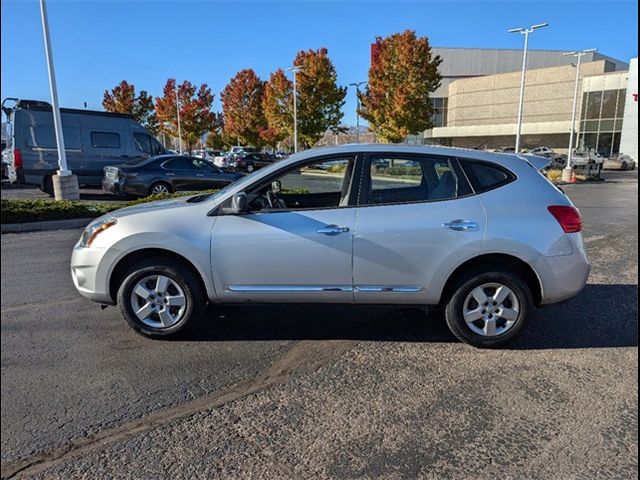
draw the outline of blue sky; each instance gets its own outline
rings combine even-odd
[[[522,48],[522,36],[505,33],[507,29],[547,21],[552,26],[533,34],[530,48],[551,49],[579,49],[597,47],[604,54],[625,60],[637,56],[638,24],[638,2],[623,1],[581,2],[568,1],[544,2],[509,1],[497,2],[434,2],[298,1],[294,2],[136,1],[66,1],[48,0],[49,19],[61,106],[82,107],[85,101],[90,108],[101,109],[102,92],[124,79],[158,96],[167,78],[187,79],[195,83],[207,83],[216,94],[215,107],[219,109],[219,93],[234,74],[242,68],[253,68],[264,80],[276,68],[289,66],[298,50],[326,46],[337,70],[339,82],[343,85],[367,78],[370,44],[375,37],[413,28],[419,35],[428,36],[433,46],[504,48]],[[49,96],[38,2],[34,0],[1,0],[1,97],[7,96],[48,100]],[[350,90],[345,107],[345,123],[355,124],[355,94]]]

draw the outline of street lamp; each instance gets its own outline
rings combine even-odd
[[[359,138],[359,121],[360,99],[360,88],[359,90],[360,85],[366,84],[368,82],[364,81],[362,81],[358,82],[350,83],[349,86],[351,86],[355,87],[356,91],[357,102],[356,115],[356,143],[360,143]]]
[[[293,92],[294,100],[293,104],[294,126],[294,153],[297,153],[298,149],[297,121],[297,72],[303,69],[301,68],[303,67],[294,65],[292,67],[286,68],[286,71],[290,71],[293,72]]]
[[[61,116],[59,106],[56,80],[50,38],[45,0],[40,0],[41,19],[44,37],[45,49],[48,70],[49,82],[52,105],[53,120],[58,154],[58,162],[59,168],[56,175],[52,175],[52,184],[56,200],[69,199],[79,199],[79,188],[77,178],[68,168],[62,126]]]
[[[181,154],[183,153],[182,148],[181,124],[180,120],[179,101],[178,92],[178,88],[177,84],[175,88],[176,102],[177,122],[179,141],[179,153]]]
[[[529,34],[538,29],[548,26],[548,23],[543,23],[534,25],[528,28],[516,28],[508,30],[508,33],[519,33],[525,35],[521,80],[519,105],[516,138],[515,153],[520,153],[522,123],[524,102],[524,93],[525,83],[526,67],[528,48],[528,42]]]
[[[562,175],[562,180],[566,182],[571,181],[572,171],[572,163],[574,146],[575,124],[577,112],[577,104],[579,89],[580,70],[582,57],[589,53],[597,51],[597,48],[593,48],[580,51],[567,52],[562,55],[567,56],[573,56],[577,57],[575,82],[573,103],[570,130],[569,149],[567,161],[567,164],[563,170]]]

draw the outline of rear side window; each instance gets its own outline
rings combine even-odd
[[[476,193],[481,193],[501,186],[511,182],[516,178],[514,174],[501,167],[491,163],[461,160],[461,163]]]
[[[372,155],[369,160],[369,174],[365,179],[366,185],[366,203],[371,205],[380,204],[390,204],[444,200],[450,200],[470,193],[464,181],[460,181],[453,165],[449,159],[436,157],[391,155]]]
[[[95,132],[91,132],[91,140],[93,148],[113,148],[115,149],[120,148],[120,137],[119,133],[109,132]]]
[[[192,160],[188,158],[184,157],[179,157],[170,160],[164,163],[164,168],[174,170],[189,170],[193,169]]]

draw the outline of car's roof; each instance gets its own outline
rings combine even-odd
[[[331,146],[315,148],[294,154],[282,161],[282,164],[294,163],[300,160],[320,155],[333,155],[363,153],[391,153],[426,154],[466,158],[489,161],[508,167],[515,162],[521,162],[531,157],[512,153],[501,153],[455,147],[449,147],[430,145],[379,144],[366,144],[348,144],[336,146]]]

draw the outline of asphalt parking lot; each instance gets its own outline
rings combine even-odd
[[[2,379],[2,477],[57,478],[516,478],[636,478],[638,465],[637,354],[638,176],[636,172],[606,172],[607,182],[564,187],[583,213],[587,246],[594,268],[585,290],[573,301],[537,310],[525,335],[509,348],[495,351],[473,349],[457,342],[440,319],[411,308],[322,306],[265,306],[210,308],[206,322],[189,338],[178,341],[151,341],[133,333],[115,308],[102,309],[76,295],[68,270],[70,250],[80,234],[79,230],[2,235],[1,359]]]

